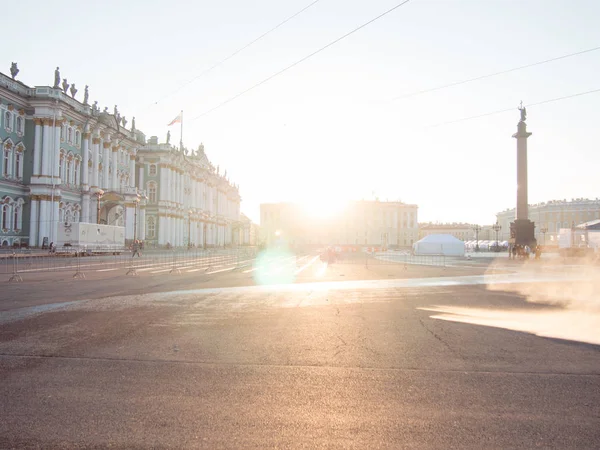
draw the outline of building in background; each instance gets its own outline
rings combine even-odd
[[[30,87],[16,80],[18,69],[13,65],[10,77],[0,73],[0,143],[2,150],[0,165],[0,245],[4,247],[25,245],[42,247],[57,241],[58,223],[83,222],[125,226],[126,240],[145,239],[152,244],[181,246],[189,244],[227,245],[232,243],[234,224],[239,221],[240,197],[238,187],[229,182],[225,174],[221,175],[207,159],[202,147],[196,152],[159,143],[156,137],[147,142],[144,134],[135,127],[135,118],[129,121],[119,112],[117,107],[100,109],[97,102],[90,103],[88,86],[81,90],[61,78],[57,67],[53,85]]]
[[[538,243],[542,245],[556,245],[558,241],[559,230],[562,228],[568,228],[596,219],[600,219],[600,199],[593,200],[580,198],[581,199],[563,200],[557,200],[529,205],[529,219],[535,222],[535,237]],[[502,240],[507,240],[510,236],[510,222],[515,221],[515,208],[500,212],[496,215],[498,223],[502,226],[501,237]]]
[[[380,247],[410,247],[418,238],[417,205],[394,202],[368,201],[357,201],[348,203],[342,211],[327,217],[313,217],[303,206],[293,203],[261,204],[261,242],[268,246],[283,244],[293,247],[309,248],[327,246]]]
[[[492,225],[486,225],[480,226],[475,224],[463,223],[421,223],[419,226],[419,240],[429,235],[440,234],[446,234],[451,235],[463,241],[475,240],[477,236],[480,241],[495,240],[495,232]],[[478,231],[476,233],[476,227],[479,227]]]

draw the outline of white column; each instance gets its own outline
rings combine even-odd
[[[43,119],[36,118],[34,119],[35,125],[34,145],[33,160],[33,175],[39,175],[41,170],[42,146],[42,138],[43,126],[42,128]],[[36,245],[36,243],[30,239],[31,245]]]
[[[48,216],[54,219],[51,224],[50,233],[51,234],[50,241],[51,242],[57,243],[57,239],[58,225],[57,227],[59,216],[59,202],[55,197],[55,201],[50,203],[50,207],[53,211],[53,216],[52,213]]]
[[[162,216],[159,216],[158,223],[159,227],[158,234],[158,245],[162,245],[166,244],[166,233],[165,235],[166,227],[166,217]]]
[[[38,208],[39,200],[37,200],[37,196],[32,196],[31,200],[30,217],[29,246],[38,246],[38,242],[37,242],[39,223]],[[36,124],[36,129],[38,127]]]
[[[57,179],[56,183],[60,184],[59,178],[60,154],[60,132],[62,121],[57,120],[55,124],[54,131],[54,149],[53,153],[54,157],[53,166],[53,176]]]
[[[135,169],[135,153],[131,153],[129,156],[130,160],[129,159],[130,171],[130,187],[135,187],[136,172]]]
[[[83,196],[82,204],[82,208],[80,220],[82,222],[86,222],[90,223],[92,218],[91,219],[90,210],[90,194],[88,193],[84,193]]]
[[[50,165],[51,157],[51,134],[50,119],[44,119],[45,121],[43,128],[43,133],[41,162],[41,166],[40,175],[51,176],[51,169]]]
[[[88,168],[89,162],[89,140],[91,136],[89,132],[83,132],[82,151],[82,161],[83,159],[82,167],[80,167],[80,171],[81,183],[83,186],[84,191],[87,191],[89,187],[88,172],[89,172]]]
[[[109,158],[110,152],[110,141],[103,141],[103,162],[102,160],[103,167],[103,172],[102,189],[109,189],[109,176],[110,156]]]
[[[38,241],[37,245],[41,247],[43,243],[43,238],[46,237],[50,238],[48,231],[49,227],[49,219],[48,221],[49,216],[48,212],[49,212],[48,206],[49,202],[46,200],[40,200],[39,205],[39,217],[45,219],[38,221],[39,228]],[[48,245],[50,242],[48,240]]]
[[[137,230],[138,239],[143,240],[145,240],[146,216],[145,218],[145,207],[144,205],[140,205],[138,213],[138,232]]]
[[[99,180],[99,154],[100,138],[94,137],[92,141],[92,180],[89,180],[92,186],[96,187],[100,187]]]
[[[111,182],[111,189],[118,191],[120,186],[119,185],[118,176],[117,178],[118,167],[119,163],[118,165],[119,146],[118,145],[112,147],[112,153],[111,153],[113,169],[112,173]]]
[[[144,168],[143,166],[138,169],[138,183],[141,190],[145,190],[144,179]]]

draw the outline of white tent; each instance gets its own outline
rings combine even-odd
[[[434,255],[457,256],[464,256],[465,250],[465,246],[464,242],[448,234],[433,234],[425,237],[414,244],[413,245],[413,250],[416,255]]]

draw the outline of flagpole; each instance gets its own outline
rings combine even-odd
[[[180,130],[180,151],[183,151],[183,110],[181,110],[180,115],[181,115],[181,119],[180,123],[181,127]]]

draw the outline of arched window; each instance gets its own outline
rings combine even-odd
[[[24,130],[24,122],[22,117],[20,116],[18,116],[16,122],[16,132],[21,135],[23,134]]]
[[[72,184],[73,161],[71,157],[67,157],[66,168],[66,173],[65,182],[68,184]]]
[[[59,211],[58,222],[61,223],[63,222],[64,212],[64,205],[63,207],[61,203],[61,206],[59,206]]]
[[[5,178],[9,177],[11,173],[10,169],[11,163],[11,153],[10,149],[5,147],[4,152],[3,164],[2,173]]]
[[[157,200],[156,195],[156,183],[150,182],[152,183],[148,183],[148,194],[149,202],[152,203],[156,203]]]
[[[73,221],[76,223],[80,221],[80,214],[79,210],[75,210],[73,213]]]
[[[154,239],[156,231],[156,226],[155,217],[151,216],[147,218],[146,237],[150,239]]]
[[[1,223],[1,228],[4,229],[8,229],[9,223],[9,208],[10,208],[8,204],[4,204],[3,206],[2,204]]]
[[[5,129],[9,131],[11,131],[12,127],[12,114],[8,111],[6,111],[5,114]]]
[[[75,145],[78,147],[80,147],[81,143],[81,134],[78,129],[75,134]]]
[[[64,165],[65,155],[63,151],[60,152],[59,165],[59,177],[61,180],[61,182],[64,182]]]
[[[13,208],[13,225],[12,229],[16,231],[20,230],[20,215],[21,207],[16,205]]]
[[[70,127],[69,126],[67,133],[67,139],[68,143],[72,144],[73,143],[72,138],[73,140],[73,129]]]
[[[74,172],[73,181],[75,185],[79,185],[80,181],[79,182],[80,172],[80,163],[79,159],[76,159],[74,162]]]
[[[23,175],[22,174],[22,153],[18,151],[15,154],[15,177],[21,179]]]
[[[149,167],[149,175],[152,176],[156,176],[157,172],[157,166],[155,164],[151,164]]]
[[[60,129],[60,139],[63,143],[65,140],[65,135],[66,125],[62,125]]]
[[[72,215],[71,210],[67,209],[65,212],[64,217],[64,221],[66,224],[70,224],[72,221]]]

